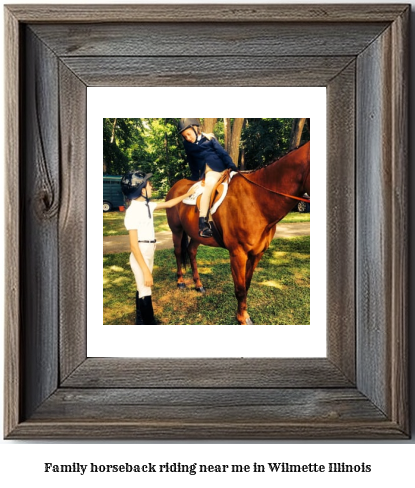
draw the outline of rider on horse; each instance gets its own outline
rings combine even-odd
[[[205,178],[205,184],[204,191],[201,198],[199,221],[199,235],[202,237],[212,237],[212,232],[207,219],[211,194],[223,171],[229,168],[237,172],[237,168],[228,153],[221,146],[213,134],[205,134],[201,132],[199,119],[195,118],[181,118],[178,127],[178,132],[183,136],[183,142],[191,172],[191,179],[194,180]]]

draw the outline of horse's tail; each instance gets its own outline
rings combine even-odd
[[[183,231],[181,243],[181,259],[184,269],[186,269],[187,260],[187,256],[189,255],[188,247],[189,241],[188,236],[184,230]]]

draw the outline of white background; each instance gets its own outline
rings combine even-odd
[[[88,340],[87,354],[91,357],[315,357],[326,357],[326,333],[325,324],[326,302],[325,270],[326,256],[326,224],[325,220],[326,168],[324,163],[326,158],[326,89],[322,87],[295,88],[257,87],[177,87],[161,88],[131,87],[97,88],[87,89],[88,136],[88,180],[94,182],[96,169],[102,165],[102,121],[104,117],[138,117],[163,116],[168,117],[185,113],[194,113],[194,99],[200,99],[202,89],[204,99],[210,100],[202,115],[208,117],[217,114],[258,118],[271,116],[285,118],[302,116],[311,118],[311,185],[313,196],[313,214],[320,217],[311,220],[311,290],[310,294],[311,316],[310,325],[255,325],[254,329],[250,326],[231,325],[221,326],[164,325],[138,328],[133,325],[114,326],[102,324],[103,296],[101,287],[97,286],[97,277],[102,277],[102,256],[95,251],[102,246],[101,202],[94,192],[88,192],[87,212]],[[240,100],[244,100],[243,109],[241,114]],[[175,281],[172,275],[171,287],[175,287]],[[135,300],[133,294],[125,299]]]
[[[220,486],[230,486],[231,482],[244,486],[251,486],[256,483],[272,487],[302,482],[308,486],[331,487],[368,486],[372,484],[413,486],[414,478],[415,440],[406,442],[335,442],[331,443],[293,442],[233,443],[195,443],[185,442],[153,443],[35,442],[0,441],[0,483],[18,486],[73,487],[75,482],[78,486],[91,486],[91,482],[98,480],[101,486],[110,486],[121,483],[125,487],[174,485],[187,486],[210,486],[214,483]],[[59,464],[70,464],[74,462],[103,464],[108,463],[126,463],[134,464],[151,462],[158,464],[169,462],[217,464],[244,464],[277,462],[326,464],[330,462],[344,462],[357,465],[363,462],[372,466],[371,474],[287,474],[283,475],[269,474],[216,474],[191,476],[187,474],[109,475],[43,474],[43,462],[53,462]],[[412,39],[412,89],[414,85],[414,43]],[[413,127],[415,102],[411,101],[411,122]],[[414,333],[411,337],[411,351],[415,352]],[[415,418],[414,412],[415,400],[412,392],[412,418]],[[413,243],[413,217],[412,215],[410,238]],[[3,307],[4,288],[0,292],[0,300]],[[413,189],[414,177],[411,171],[410,184]],[[331,0],[320,3],[344,3]],[[411,264],[411,286],[414,274]],[[414,302],[412,290],[409,303]],[[2,143],[4,144],[3,131],[0,131]],[[3,365],[0,361],[1,374],[3,378]],[[413,310],[410,322],[413,330]],[[412,375],[411,385],[414,391],[414,379]],[[0,344],[0,353],[3,354],[3,344]],[[93,3],[111,3],[101,0]],[[313,3],[302,0],[296,3]],[[239,1],[230,3],[255,3]],[[377,1],[364,3],[387,3]],[[414,208],[413,196],[410,206]],[[414,360],[412,359],[412,371],[414,371]],[[411,154],[414,155],[412,142]],[[174,3],[167,0],[163,3]],[[412,14],[412,29],[414,23]],[[131,3],[126,0],[122,3]],[[412,9],[415,4],[412,0]]]

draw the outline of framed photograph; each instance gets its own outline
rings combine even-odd
[[[409,5],[374,5],[218,5],[100,5],[14,5],[6,7],[6,211],[7,274],[5,400],[5,439],[242,439],[408,439],[409,429],[407,298],[408,294],[407,186],[408,170],[408,30],[410,10]],[[326,87],[326,257],[326,286],[325,299],[326,357],[164,357],[93,357],[87,354],[87,330],[91,307],[89,287],[94,277],[87,275],[87,195],[92,191],[88,175],[87,103],[89,89],[96,87]],[[248,333],[257,335],[254,324]]]
[[[125,212],[104,212],[104,298],[96,278],[88,281],[87,354],[91,357],[200,357],[208,358],[233,357],[326,357],[325,285],[326,235],[325,209],[326,181],[326,87],[203,87],[94,87],[88,89],[88,170],[87,181],[92,181],[95,189],[87,193],[87,275],[95,277],[102,275],[102,257],[96,251],[101,233],[101,200],[96,195],[96,169],[101,167],[103,153],[107,172],[117,176],[138,168],[152,174],[153,193],[162,200],[176,181],[190,176],[182,141],[177,132],[178,118],[132,118],[133,115],[188,113],[195,109],[195,100],[209,100],[205,115],[222,112],[238,114],[242,110],[246,117],[242,119],[240,156],[245,155],[238,168],[246,171],[245,191],[238,191],[238,206],[231,211],[224,224],[243,216],[240,223],[243,241],[254,238],[263,244],[265,235],[254,227],[261,211],[280,212],[278,203],[286,205],[287,212],[304,201],[286,198],[271,189],[282,191],[281,176],[268,177],[267,184],[258,187],[249,181],[265,170],[250,172],[262,165],[270,171],[281,163],[269,164],[289,152],[293,122],[303,120],[302,143],[307,143],[312,132],[312,161],[318,161],[310,176],[310,184],[313,188],[313,211],[319,216],[310,223],[310,213],[292,212],[277,227],[275,237],[258,265],[249,288],[247,312],[255,324],[255,335],[250,326],[241,327],[237,320],[237,306],[228,250],[201,245],[196,253],[203,293],[198,293],[188,261],[182,282],[185,288],[177,288],[177,268],[171,231],[156,232],[157,246],[154,261],[154,284],[151,294],[157,325],[138,327],[134,326],[136,282],[130,266],[129,237],[124,225]],[[155,210],[155,229],[169,229],[166,223],[166,210]],[[215,133],[220,144],[225,145],[223,119],[215,119]],[[179,210],[195,217],[196,207],[191,205]],[[104,177],[104,193],[107,178],[115,178],[119,193],[121,176]],[[119,152],[114,155],[112,135],[120,144]],[[227,196],[213,217],[219,217],[228,200]],[[229,247],[240,242],[232,231]],[[239,198],[247,201],[247,211],[242,212]],[[228,191],[233,191],[234,183],[240,176],[233,175]],[[204,133],[206,124],[214,119],[200,119]],[[301,179],[298,196],[304,196]],[[307,120],[293,117],[307,114]],[[104,144],[102,130],[103,120],[105,125]],[[277,114],[282,118],[263,118]],[[252,200],[261,205],[255,210]],[[310,226],[313,237],[310,243]]]

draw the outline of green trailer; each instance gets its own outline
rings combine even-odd
[[[118,209],[125,206],[124,196],[121,190],[121,182],[122,176],[107,176],[103,175],[103,212],[108,212],[114,209]]]

